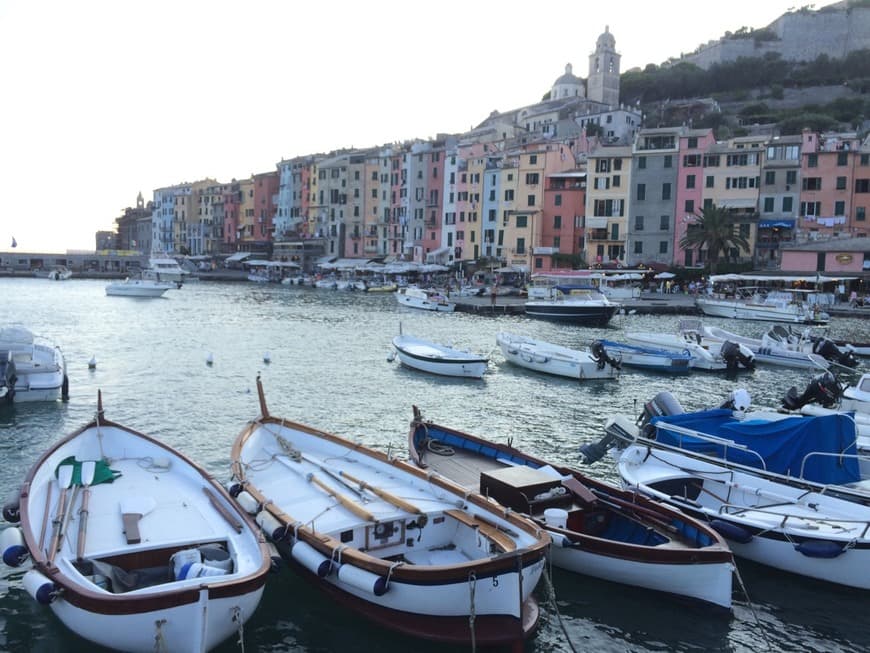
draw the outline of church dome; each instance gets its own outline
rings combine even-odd
[[[605,32],[600,35],[597,40],[596,44],[598,49],[604,49],[615,50],[615,39],[613,35],[609,32],[609,26],[605,26]]]
[[[565,65],[565,73],[558,78],[553,84],[550,95],[550,99],[556,99],[572,97],[585,97],[585,84],[583,80],[573,74],[571,63]]]
[[[572,69],[572,64],[568,63],[565,68],[565,73],[558,78],[554,83],[554,85],[568,85],[573,84],[578,85],[582,85],[582,80],[573,74]]]

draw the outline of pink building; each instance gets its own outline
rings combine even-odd
[[[578,170],[552,173],[546,177],[543,201],[543,209],[540,227],[540,239],[533,252],[533,272],[546,272],[552,269],[566,266],[557,260],[554,265],[553,255],[557,254],[578,256],[583,248],[583,219],[585,215],[586,185],[586,172]]]
[[[862,159],[858,150],[860,143],[855,134],[818,134],[804,130],[801,151],[801,186],[799,215],[801,231],[809,232],[811,238],[822,236],[866,236],[868,231],[866,223],[866,207],[859,212],[854,205],[852,192],[855,187],[856,168]],[[868,166],[865,170],[864,178],[870,177]]]
[[[686,235],[689,224],[693,223],[703,207],[703,194],[705,186],[704,163],[704,154],[716,142],[712,129],[688,131],[680,136],[678,148],[678,166],[675,198],[673,256],[673,265],[688,266],[699,264],[691,256],[697,253],[692,250],[684,251],[679,244]]]

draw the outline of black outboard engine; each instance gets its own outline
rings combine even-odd
[[[844,351],[837,347],[829,338],[820,338],[813,343],[813,352],[824,357],[827,360],[835,362],[840,365],[852,368],[857,367],[859,361],[852,351],[848,350]]]
[[[799,410],[804,405],[815,402],[826,408],[833,407],[842,394],[843,389],[832,372],[825,372],[814,377],[801,395],[798,395],[796,387],[791,386],[782,400],[783,407],[791,411]]]
[[[662,391],[657,394],[649,401],[644,404],[643,410],[638,419],[638,424],[645,436],[648,436],[650,429],[646,428],[654,417],[682,414],[685,410],[676,398],[668,391]]]
[[[746,369],[754,369],[755,365],[754,356],[750,353],[745,352],[741,346],[737,343],[732,341],[725,341],[720,348],[720,354],[725,362],[729,371],[735,370],[741,365]]]
[[[604,368],[605,364],[610,364],[614,369],[619,370],[621,369],[621,361],[614,359],[608,355],[602,340],[594,340],[590,347],[590,352],[592,356],[596,361],[599,370]]]

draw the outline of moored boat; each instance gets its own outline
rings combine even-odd
[[[506,444],[486,440],[424,419],[419,409],[415,406],[409,434],[410,458],[420,467],[452,479],[470,491],[479,491],[508,508],[529,516],[552,536],[551,558],[555,566],[574,572],[685,597],[726,608],[731,607],[733,558],[723,538],[706,524],[637,494],[591,478],[574,469],[551,464]]]
[[[121,296],[147,298],[153,298],[162,297],[166,291],[177,287],[177,285],[152,279],[139,277],[140,278],[127,278],[123,280],[115,281],[107,285],[105,289],[106,295],[111,296]]]
[[[581,288],[562,286],[553,287],[550,294],[546,296],[536,296],[530,293],[528,300],[523,304],[527,316],[560,322],[590,326],[606,326],[617,310],[621,309],[621,304],[612,302],[594,288]]]
[[[45,339],[36,337],[30,330],[21,326],[9,326],[0,328],[0,402],[9,403],[19,403],[37,401],[54,401],[68,398],[69,386],[65,357],[57,345]]]
[[[579,380],[596,379],[614,379],[618,377],[620,367],[618,361],[609,357],[603,346],[595,352],[570,348],[521,335],[504,332],[499,332],[496,337],[496,341],[507,361],[518,366],[535,371]]]
[[[692,354],[686,349],[679,351],[669,349],[623,343],[604,339],[596,341],[607,353],[611,357],[619,361],[621,365],[649,371],[671,374],[688,374],[691,368]]]
[[[453,312],[455,308],[455,303],[450,301],[447,297],[439,292],[414,286],[400,288],[394,293],[398,303],[403,306],[424,310],[440,312]]]
[[[243,625],[258,606],[271,564],[270,550],[255,525],[210,474],[182,454],[151,437],[104,418],[100,398],[94,420],[55,444],[37,460],[24,479],[19,496],[4,508],[3,517],[18,524],[3,531],[4,562],[15,566],[30,560],[33,567],[24,574],[23,586],[36,601],[49,607],[68,629],[98,645],[126,651],[153,651],[206,652],[233,635],[241,636]]]
[[[329,597],[381,625],[411,635],[439,641],[476,646],[517,645],[534,629],[538,611],[532,592],[541,575],[550,538],[542,528],[439,476],[428,474],[405,461],[332,434],[268,414],[259,378],[260,416],[247,425],[233,444],[232,464],[237,500],[251,506],[257,521],[290,565]]]
[[[400,362],[405,366],[429,373],[448,376],[471,378],[482,378],[487,369],[488,359],[480,354],[458,349],[408,335],[401,334],[393,338],[393,344]]]

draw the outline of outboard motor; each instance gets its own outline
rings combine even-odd
[[[796,387],[791,386],[782,400],[783,407],[791,411],[796,411],[806,404],[815,402],[826,408],[832,407],[842,395],[843,388],[831,372],[826,372],[814,377],[801,395],[798,395]]]
[[[754,369],[755,366],[754,355],[749,349],[744,346],[732,341],[725,341],[720,348],[720,354],[725,362],[729,371],[735,370],[741,365],[746,369]]]
[[[750,408],[751,402],[751,397],[748,391],[742,388],[740,388],[731,392],[727,398],[719,405],[719,408],[726,408],[736,412],[744,413]]]
[[[859,361],[852,351],[848,350],[844,351],[837,347],[829,338],[820,338],[813,343],[813,352],[822,356],[827,360],[834,362],[840,365],[852,368],[857,367]]]
[[[643,410],[637,421],[643,435],[650,438],[654,436],[655,431],[650,423],[654,417],[682,414],[685,410],[676,398],[668,391],[662,391],[654,396],[652,399],[644,404]]]
[[[605,364],[610,364],[614,369],[619,370],[621,369],[621,361],[611,358],[608,354],[601,340],[596,340],[591,343],[590,352],[592,356],[596,361],[599,370],[604,368]]]

